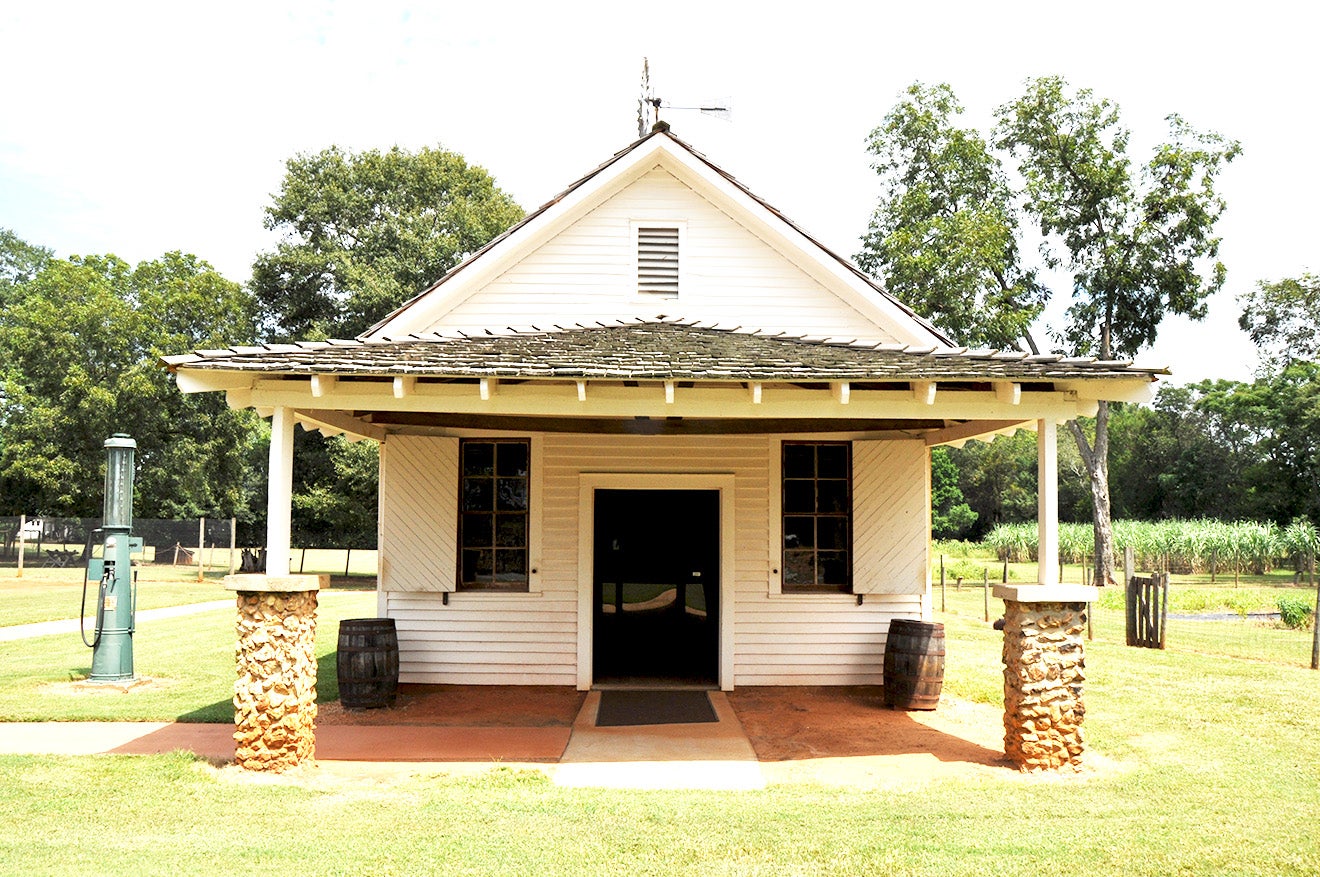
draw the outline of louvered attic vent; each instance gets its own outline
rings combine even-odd
[[[677,297],[679,292],[679,229],[675,227],[638,227],[638,293],[671,298]]]

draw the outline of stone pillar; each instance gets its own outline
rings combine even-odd
[[[1005,753],[1023,771],[1079,769],[1084,749],[1083,738],[1085,658],[1084,651],[1087,604],[1097,599],[1095,587],[1026,585],[996,587],[995,592],[1006,604],[1003,645]]]
[[[233,701],[235,709],[235,761],[240,767],[255,771],[280,772],[314,758],[315,745],[316,693],[317,668],[314,647],[318,590],[328,583],[328,576],[239,574],[225,577],[226,588],[237,592],[237,676]]]

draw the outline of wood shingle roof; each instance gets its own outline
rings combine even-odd
[[[539,379],[742,381],[1012,381],[1017,382],[1146,377],[1168,374],[1165,369],[1133,367],[1129,362],[958,348],[923,348],[855,342],[850,339],[795,337],[666,318],[547,328],[533,327],[486,335],[423,335],[399,339],[308,342],[210,350],[164,358],[171,371],[181,368],[289,375],[407,375],[445,378],[484,377]]]

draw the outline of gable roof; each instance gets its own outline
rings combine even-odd
[[[431,328],[436,320],[558,232],[659,163],[761,239],[826,281],[829,288],[861,313],[908,344],[952,347],[952,340],[844,258],[834,253],[733,177],[676,136],[662,123],[646,136],[629,145],[538,208],[358,337],[363,340],[405,337]]]
[[[444,378],[578,378],[598,380],[687,380],[793,382],[834,381],[994,381],[1037,382],[1119,378],[1152,380],[1166,370],[1135,367],[1128,362],[939,347],[915,348],[899,345],[763,334],[758,331],[706,325],[674,319],[638,320],[588,326],[555,327],[467,337],[421,336],[402,339],[311,342],[209,350],[164,359],[172,371],[179,368],[290,375],[405,375]]]

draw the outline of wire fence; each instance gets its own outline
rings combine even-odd
[[[101,549],[101,518],[63,518],[46,516],[0,517],[0,567],[17,567],[21,559],[24,566],[33,568],[83,566],[89,557],[98,556]],[[143,540],[144,549],[137,561],[146,564],[200,567],[206,569],[227,568],[238,563],[239,547],[235,543],[235,522],[231,519],[203,519],[190,520],[134,519],[131,534]]]
[[[244,528],[232,519],[167,520],[134,518],[131,535],[143,539],[144,551],[134,557],[144,573],[195,570],[202,575],[264,570],[264,546],[240,543]],[[101,518],[62,518],[47,516],[0,516],[0,569],[85,568],[88,558],[100,556],[102,549]],[[290,569],[295,572],[326,573],[336,576],[375,577],[378,568],[376,547],[324,546],[325,539],[309,537],[294,545],[290,553]]]

